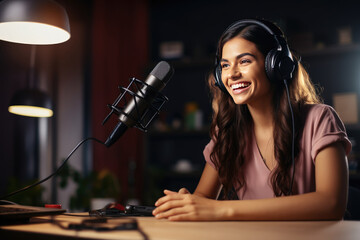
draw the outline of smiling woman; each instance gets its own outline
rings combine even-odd
[[[221,79],[224,85],[236,104],[243,104],[250,103],[254,99],[261,104],[265,102],[270,103],[272,96],[272,91],[270,91],[270,82],[266,81],[267,77],[264,70],[264,56],[257,48],[255,44],[242,38],[233,38],[224,45],[222,53],[221,66]]]
[[[165,195],[154,204],[158,207],[152,213],[158,218],[166,218],[172,220],[304,220],[341,219],[344,215],[348,185],[347,156],[352,148],[347,136],[344,125],[333,108],[320,103],[314,87],[303,67],[292,54],[280,29],[275,25],[267,21],[249,19],[236,22],[226,29],[219,41],[214,75],[209,78],[216,80],[209,85],[213,98],[214,113],[210,134],[213,138],[203,151],[206,163],[202,176],[193,195],[184,188],[176,192],[165,190]],[[217,194],[222,187],[224,192],[224,201],[216,201]],[[240,200],[231,201],[235,198]]]

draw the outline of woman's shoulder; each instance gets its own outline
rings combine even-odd
[[[302,115],[307,119],[311,118],[312,119],[321,119],[325,117],[336,118],[338,118],[338,115],[333,107],[329,105],[323,104],[305,104],[302,109],[301,112]]]
[[[302,109],[302,110],[308,112],[306,113],[313,114],[320,113],[326,111],[336,112],[332,106],[325,104],[320,103],[318,104],[305,104]]]
[[[313,156],[316,156],[316,151],[321,149],[325,146],[335,141],[340,141],[344,143],[345,148],[347,155],[351,149],[351,144],[347,136],[345,126],[344,124],[333,107],[325,104],[309,104],[304,106],[303,110],[307,112],[305,115],[305,119],[303,132],[304,136],[311,136],[315,145],[312,146],[313,150],[312,151]]]
[[[324,104],[308,104],[306,105],[305,105],[301,114],[303,117],[304,123],[304,127],[307,128],[307,127],[314,128],[312,127],[326,129],[324,128],[333,129],[337,129],[345,132],[345,128],[344,124],[335,109],[331,106]]]

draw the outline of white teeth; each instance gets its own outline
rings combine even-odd
[[[231,85],[232,90],[233,89],[242,88],[246,87],[250,85],[249,83],[239,83]]]

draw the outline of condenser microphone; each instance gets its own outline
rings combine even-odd
[[[119,121],[110,135],[104,144],[108,147],[114,143],[124,134],[127,129],[135,126],[140,120],[144,114],[146,112],[157,95],[165,86],[172,76],[174,72],[173,68],[165,61],[160,61],[150,73],[146,79],[142,87],[138,90],[134,96],[126,105],[122,111],[119,115]]]

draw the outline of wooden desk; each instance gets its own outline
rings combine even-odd
[[[50,221],[50,218],[34,218],[29,224],[6,226],[0,226],[0,239],[49,239],[53,240],[60,239],[128,239],[135,240],[140,239],[163,240],[167,239],[182,240],[186,239],[203,240],[244,239],[248,240],[255,239],[277,240],[281,239],[292,240],[302,239],[331,240],[356,240],[360,239],[360,221],[319,221],[267,222],[242,222],[238,221],[218,222],[172,222],[165,220],[157,220],[152,217],[140,217],[136,218],[141,229],[146,235],[145,236],[136,231],[122,231],[98,232],[91,230],[83,230],[79,231],[71,230],[65,230]],[[61,215],[54,218],[63,224],[72,223],[80,223],[85,217],[78,217]],[[118,221],[120,219],[110,219],[109,222]]]

